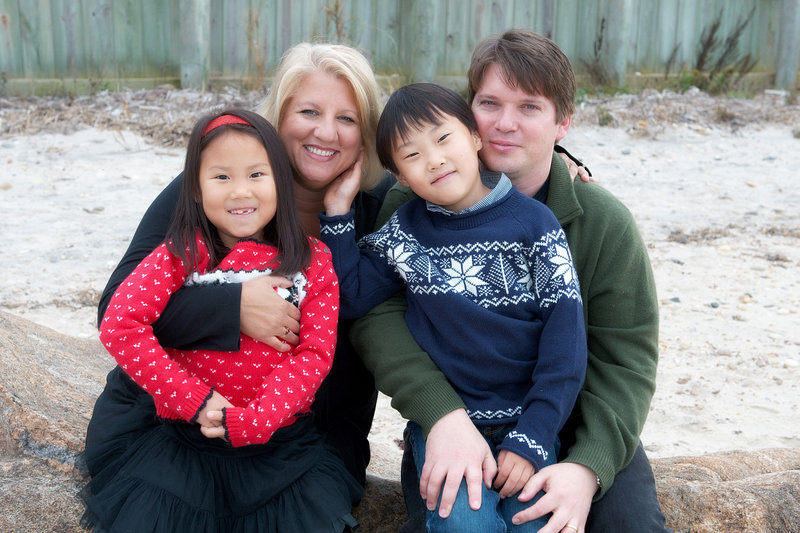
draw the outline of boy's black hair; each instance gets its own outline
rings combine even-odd
[[[215,139],[229,131],[236,131],[255,137],[266,149],[275,182],[277,203],[275,217],[264,227],[264,240],[280,249],[279,262],[273,269],[276,274],[292,274],[307,267],[311,256],[309,243],[298,218],[294,195],[293,173],[287,152],[276,131],[269,122],[257,113],[241,109],[231,109],[205,116],[195,124],[189,139],[178,204],[165,239],[169,250],[183,261],[189,271],[195,270],[198,258],[196,232],[200,233],[208,248],[210,256],[210,268],[216,266],[229,251],[223,244],[216,227],[210,222],[203,209],[199,175],[203,150]],[[249,125],[234,123],[221,125],[203,134],[210,122],[223,115],[232,115],[247,121]]]
[[[381,164],[392,173],[397,174],[398,170],[393,160],[394,149],[401,140],[405,141],[410,131],[430,124],[439,125],[445,115],[456,117],[471,132],[478,132],[477,124],[471,109],[464,99],[453,90],[431,83],[418,83],[408,85],[396,90],[387,101],[378,123],[376,138],[377,151]]]

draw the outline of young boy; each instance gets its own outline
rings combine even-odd
[[[586,371],[586,343],[580,291],[564,233],[552,213],[544,205],[518,192],[505,175],[479,172],[478,153],[482,146],[472,109],[455,92],[433,84],[415,84],[401,88],[391,96],[380,119],[377,134],[378,154],[382,164],[419,197],[402,206],[380,230],[356,243],[349,194],[326,200],[326,215],[320,215],[322,239],[331,247],[335,269],[340,281],[340,318],[357,318],[405,286],[409,307],[405,318],[413,335],[446,375],[465,402],[469,414],[497,456],[499,493],[486,488],[480,512],[470,510],[465,489],[460,491],[450,517],[442,520],[435,511],[427,513],[429,530],[480,531],[506,530],[537,531],[548,519],[512,527],[511,517],[531,503],[522,504],[514,497],[537,470],[555,462],[556,435],[572,409]],[[412,427],[411,443],[419,472],[424,464],[425,444],[420,427]]]

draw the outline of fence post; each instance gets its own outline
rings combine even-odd
[[[611,0],[607,5],[608,7],[605,16],[608,22],[605,32],[605,38],[607,43],[606,68],[609,75],[616,85],[620,86],[624,85],[627,71],[627,55],[630,48],[630,31],[632,15],[632,9],[631,0]]]
[[[781,6],[777,66],[775,85],[780,88],[795,89],[798,63],[798,49],[800,45],[800,10],[798,6],[800,0],[783,0]]]
[[[209,63],[210,45],[209,39],[210,27],[210,11],[209,0],[179,0],[181,45],[180,58],[181,88],[190,88],[202,90],[206,90]]]
[[[411,34],[415,36],[412,45],[414,52],[412,65],[412,82],[433,82],[436,74],[436,51],[434,50],[433,25],[435,13],[433,3],[426,0],[412,0],[412,7],[411,11],[414,30]]]

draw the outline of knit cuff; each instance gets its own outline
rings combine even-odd
[[[182,398],[176,404],[172,410],[181,418],[189,422],[195,422],[200,412],[205,406],[208,400],[213,393],[213,389],[198,379],[195,384],[189,384],[176,391],[177,395]]]
[[[567,456],[562,462],[567,462],[580,464],[589,468],[599,477],[601,485],[594,497],[594,501],[599,500],[612,485],[617,472],[614,466],[613,458],[606,450],[606,446],[600,441],[578,442],[571,447]]]
[[[397,408],[404,416],[420,425],[425,439],[435,423],[449,413],[458,409],[466,409],[464,402],[448,382],[431,382],[430,385],[420,389],[403,409]]]
[[[196,423],[200,413],[207,405],[208,401],[210,400],[213,395],[213,387],[211,387],[208,393],[205,397],[202,402],[196,410],[195,415],[188,421],[191,423]]]
[[[257,427],[250,423],[246,423],[246,409],[238,407],[230,407],[223,410],[224,414],[222,424],[225,429],[225,437],[232,446],[239,447],[257,443],[258,431]]]

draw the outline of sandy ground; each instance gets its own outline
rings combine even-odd
[[[660,359],[656,392],[642,439],[651,457],[700,454],[720,450],[800,446],[800,207],[798,105],[787,105],[784,96],[768,93],[752,101],[720,102],[700,93],[683,97],[654,94],[587,102],[576,115],[573,127],[563,144],[586,161],[598,180],[632,210],[648,247],[658,286],[661,315]],[[95,305],[107,278],[122,255],[145,208],[182,166],[182,142],[164,141],[123,125],[92,127],[56,120],[48,125],[29,118],[36,127],[19,128],[21,111],[33,115],[40,101],[0,100],[0,239],[5,245],[0,250],[0,309],[75,336],[94,337]],[[384,473],[396,472],[403,421],[382,396],[371,436]],[[115,112],[112,104],[94,112],[101,117]],[[612,121],[609,127],[597,126],[600,116]]]

